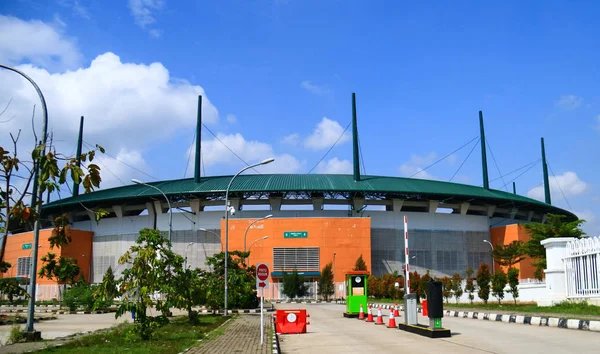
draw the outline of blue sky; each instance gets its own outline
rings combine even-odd
[[[479,135],[478,110],[484,111],[487,138],[500,171],[488,151],[490,180],[540,159],[540,137],[545,137],[548,160],[555,177],[550,176],[554,204],[573,211],[589,221],[585,227],[589,234],[600,235],[600,191],[597,184],[600,144],[600,106],[598,56],[600,31],[596,23],[598,5],[593,2],[578,2],[577,6],[561,1],[496,3],[457,1],[423,5],[396,2],[267,0],[255,1],[139,1],[7,0],[0,2],[0,62],[17,65],[31,73],[47,95],[52,130],[58,143],[69,154],[74,147],[79,115],[86,115],[85,141],[106,146],[111,157],[103,157],[105,186],[117,186],[136,178],[145,180],[183,178],[193,138],[197,94],[202,93],[207,100],[204,113],[207,127],[249,163],[274,155],[277,161],[265,172],[307,173],[318,162],[351,120],[351,92],[357,93],[360,141],[367,174],[410,176]],[[36,100],[23,83],[6,73],[0,73],[0,79],[10,83],[0,90],[0,105],[13,98],[8,114],[24,118],[7,123],[11,129],[23,127]],[[203,135],[205,170],[208,175],[235,173],[243,164],[205,129]],[[351,143],[345,134],[314,172],[351,172]],[[474,142],[416,177],[449,180],[466,158]],[[542,167],[540,162],[516,180],[518,193],[541,198]],[[476,147],[453,181],[481,185],[480,147]],[[491,183],[492,188],[502,188],[501,178]],[[519,172],[503,178],[507,183]]]

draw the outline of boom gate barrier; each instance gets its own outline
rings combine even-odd
[[[275,315],[275,325],[276,333],[281,334],[292,334],[307,333],[307,325],[309,325],[308,319],[310,315],[306,313],[306,309],[297,309],[295,310],[277,310]]]

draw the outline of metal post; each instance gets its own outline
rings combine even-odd
[[[34,314],[36,293],[35,295],[38,251],[38,246],[40,226],[39,216],[34,223],[34,237],[32,246],[34,249],[32,257],[31,282],[30,296],[28,304],[27,332],[34,333]],[[42,140],[43,148],[40,156],[45,155],[45,147],[47,140],[47,134],[48,118],[46,101],[39,87],[31,78],[21,71],[12,67],[0,64],[0,67],[17,73],[30,82],[35,89],[41,101],[43,122],[42,129]],[[32,191],[32,201],[31,206],[35,207],[36,215],[41,215],[41,203],[36,203],[37,200],[42,201],[43,195],[42,191],[38,187],[38,178],[40,170],[39,161],[34,161],[34,183]],[[4,260],[4,254],[6,238],[4,238],[0,260]]]
[[[485,137],[483,118],[482,111],[479,111],[480,131],[480,138],[481,150],[482,160],[483,182],[483,188],[489,189],[488,171],[487,164],[486,146]]]
[[[267,219],[272,217],[273,215],[270,214],[266,216],[255,220],[249,224],[249,225],[246,229],[244,235],[244,252],[246,252],[246,237],[249,230],[252,225],[259,221]]]
[[[201,163],[201,136],[202,114],[202,96],[198,96],[197,120],[196,134],[195,149],[195,158],[194,181],[195,183],[199,183],[201,175],[200,171]]]
[[[511,183],[513,184],[513,194],[517,194],[516,189],[516,183],[515,182]]]
[[[542,156],[543,173],[544,183],[545,201],[547,204],[551,204],[550,186],[549,183],[548,169],[546,159],[545,148],[544,139],[542,136],[541,140]]]
[[[261,288],[261,305],[260,309],[261,313],[261,323],[260,330],[261,346],[264,342],[264,315],[263,311],[264,301],[264,288]]]
[[[355,93],[352,93],[352,125],[353,147],[353,165],[354,181],[360,181],[360,163],[359,157],[358,134],[357,126],[356,107],[356,100]]]
[[[257,166],[267,164],[273,162],[275,158],[269,158],[259,163],[252,165],[246,167],[242,169],[232,177],[227,187],[225,197],[225,244],[224,267],[224,315],[227,316],[228,312],[228,306],[227,308],[228,300],[228,234],[229,226],[228,228],[229,212],[229,191],[232,184],[236,177],[240,174],[248,169],[253,168]]]
[[[77,161],[75,166],[80,167],[81,163],[81,159],[83,138],[83,134],[84,116],[81,116],[80,120],[79,137],[78,135],[77,151],[76,159]],[[79,194],[79,184],[76,180],[73,183],[73,190],[72,195],[74,196],[78,196]]]
[[[148,184],[136,179],[132,179],[132,182],[137,184],[141,184],[154,189],[161,193],[167,202],[167,203],[169,210],[169,226],[168,235],[169,243],[171,243],[172,223],[172,210],[170,202],[166,195],[162,190],[155,186]]]

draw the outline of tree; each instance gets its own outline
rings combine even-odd
[[[447,304],[452,296],[452,282],[451,278],[445,276],[440,279],[439,279],[442,283],[442,294]]]
[[[256,308],[258,305],[258,298],[255,290],[256,284],[256,270],[254,265],[249,267],[242,261],[248,257],[249,253],[235,250],[228,252],[228,305],[232,308]],[[224,280],[225,258],[224,252],[221,252],[211,257],[208,257],[206,263],[212,271],[204,273],[206,294],[206,304],[213,309],[219,309],[223,307],[224,303]]]
[[[417,302],[420,302],[420,294],[421,278],[420,274],[416,271],[412,271],[414,272],[409,273],[409,285],[410,293],[415,293],[417,298]],[[406,295],[406,290],[405,293]]]
[[[524,242],[518,240],[514,241],[507,245],[495,245],[495,246],[492,252],[492,256],[496,262],[503,266],[510,268],[517,263],[525,259],[525,255]]]
[[[454,273],[452,277],[452,283],[451,288],[457,303],[458,303],[460,298],[463,294],[462,284],[462,280],[463,280],[459,273]]]
[[[289,298],[303,297],[306,296],[308,292],[308,288],[304,283],[304,279],[298,273],[298,272],[295,266],[291,273],[284,272],[283,277],[283,294]]]
[[[123,299],[121,304],[118,308],[114,317],[118,318],[128,312],[133,312],[136,319],[136,329],[142,340],[149,340],[154,330],[161,325],[167,322],[168,305],[174,291],[173,280],[173,268],[182,267],[184,261],[183,257],[174,253],[171,249],[170,241],[162,236],[160,231],[146,228],[139,231],[140,235],[133,246],[119,258],[119,265],[131,264],[131,268],[127,268],[122,272],[122,276],[117,282],[119,286],[119,291],[122,295]],[[155,317],[146,315],[147,308],[154,306],[163,314]],[[167,294],[167,300],[153,300],[155,293]],[[108,288],[108,284],[104,284],[103,288]]]
[[[474,294],[475,288],[473,277],[474,271],[472,268],[468,268],[466,272],[467,277],[464,291],[468,293],[468,297],[472,305],[474,298],[473,292]]]
[[[418,292],[418,300],[419,298],[423,299],[427,299],[427,284],[431,279],[430,272],[431,271],[427,270],[425,275],[421,276],[419,281]]]
[[[321,274],[318,281],[318,294],[324,297],[325,301],[328,301],[328,297],[335,293],[334,282],[334,276],[332,270],[332,262],[329,262],[322,270]]]
[[[65,257],[61,256],[56,260],[56,253],[48,252],[49,253],[41,257],[42,264],[43,264],[38,273],[39,278],[44,278],[56,281],[57,285],[59,285],[59,298],[62,298],[62,291],[60,285],[68,284],[72,285],[80,275],[80,269],[77,264],[77,260],[69,257]]]
[[[507,284],[507,276],[503,269],[498,269],[495,273],[492,278],[492,295],[497,298],[500,304],[502,299],[504,298],[504,290]]]
[[[20,286],[19,281],[15,278],[0,278],[0,293],[7,296],[8,300],[12,304],[15,297],[28,296],[26,290]]]
[[[367,266],[364,260],[363,259],[362,254],[361,254],[356,261],[353,270],[356,271],[367,271]]]
[[[380,298],[381,297],[380,286],[381,280],[377,277],[371,274],[368,278],[368,283],[367,287],[368,293],[369,296],[375,298]]]
[[[95,310],[106,307],[111,305],[115,298],[121,295],[119,291],[117,283],[111,266],[110,265],[103,277],[102,283],[101,283],[94,289],[93,293],[94,305],[93,309]]]
[[[509,268],[507,273],[508,283],[510,288],[507,292],[511,294],[514,300],[515,306],[519,295],[518,287],[519,283],[519,269],[513,268]]]
[[[180,309],[185,309],[188,313],[188,320],[191,324],[198,320],[198,312],[191,309],[195,306],[198,306],[204,304],[206,300],[205,278],[204,273],[201,269],[196,269],[182,268],[178,267],[175,271],[175,275],[173,279],[174,284],[173,288],[174,292],[170,297],[169,304]]]
[[[0,265],[6,263],[4,259],[8,233],[20,226],[26,224],[32,225],[39,216],[35,212],[35,205],[26,205],[25,196],[31,195],[30,187],[36,182],[40,192],[60,190],[60,186],[66,183],[69,176],[71,180],[83,185],[85,194],[100,186],[101,179],[99,166],[92,163],[97,151],[104,153],[104,149],[99,145],[77,157],[70,157],[56,151],[55,147],[50,144],[46,145],[37,143],[38,139],[35,137],[30,156],[31,160],[23,159],[18,155],[17,149],[21,131],[16,134],[9,133],[13,143],[12,149],[6,149],[0,146],[0,222],[2,226],[2,244],[0,250]],[[38,165],[40,169],[37,181],[32,181]],[[17,181],[24,188],[20,189],[16,186]],[[78,167],[78,157],[81,162]],[[39,199],[36,203],[43,203]],[[59,164],[64,164],[60,168]],[[6,268],[4,264],[1,268]]]
[[[489,267],[486,263],[482,263],[479,268],[476,276],[476,280],[478,288],[479,288],[478,293],[479,298],[486,304],[489,298],[490,290],[490,285],[491,277]]]
[[[542,280],[543,276],[543,271],[546,267],[546,255],[545,248],[541,243],[544,239],[555,237],[571,237],[580,238],[586,233],[579,227],[586,221],[581,219],[567,222],[563,220],[567,217],[565,215],[546,214],[546,223],[531,223],[523,225],[529,233],[531,238],[525,244],[525,253],[535,261],[531,263],[536,269],[534,275],[538,280]]]

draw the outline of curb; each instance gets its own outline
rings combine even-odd
[[[272,349],[272,354],[280,354],[281,352],[280,350],[279,335],[275,329],[276,327],[276,322],[275,317],[272,317],[272,329],[274,336],[273,334]]]
[[[345,304],[346,302],[345,300],[327,301],[320,301],[322,300],[314,301],[282,301],[278,300],[280,301],[275,301],[273,302],[277,304],[282,303],[287,303],[306,304],[325,303],[332,303],[341,304]]]
[[[512,323],[545,327],[550,327],[600,332],[600,321],[587,320],[583,320],[553,317],[535,316],[500,314],[463,311],[449,310],[444,311],[445,316],[459,318],[465,318],[498,322]],[[375,306],[380,306],[384,309],[388,309],[393,305],[387,304],[381,304],[369,303],[368,305]],[[419,306],[416,311],[421,314],[422,310]],[[404,306],[399,306],[402,311],[404,310]]]

